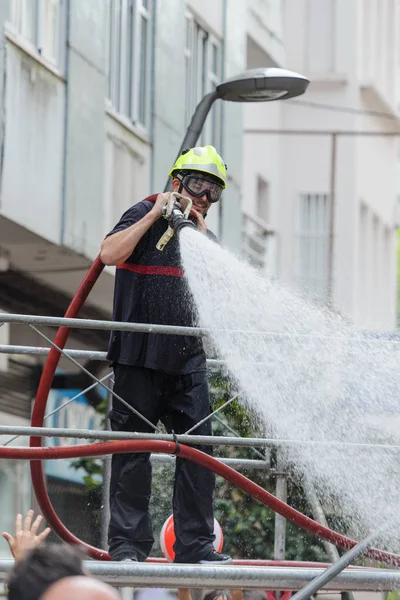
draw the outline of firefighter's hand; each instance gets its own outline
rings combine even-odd
[[[204,218],[202,214],[195,209],[193,207],[190,212],[190,214],[194,216],[196,221],[197,229],[199,231],[205,233],[207,230],[207,226]]]
[[[36,547],[47,537],[50,532],[50,528],[48,526],[41,534],[36,535],[42,521],[42,516],[38,515],[32,525],[32,520],[34,512],[33,510],[29,510],[22,525],[23,518],[21,514],[17,514],[15,525],[15,537],[5,531],[1,535],[8,543],[11,552],[16,562],[17,562],[23,559],[27,551]]]
[[[157,218],[161,218],[163,209],[167,204],[170,196],[170,192],[165,192],[167,193],[162,193],[158,194],[156,200],[152,209],[157,215]]]

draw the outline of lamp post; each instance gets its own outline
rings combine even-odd
[[[307,78],[297,73],[284,69],[270,67],[251,69],[244,72],[219,84],[214,91],[204,96],[197,106],[180,147],[177,157],[181,154],[184,149],[194,147],[199,137],[208,114],[215,100],[220,99],[235,102],[261,102],[287,99],[302,95],[307,89],[309,82]],[[169,191],[171,182],[169,178],[163,191]]]

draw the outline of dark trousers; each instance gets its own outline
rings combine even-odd
[[[179,434],[187,431],[211,412],[206,372],[175,376],[144,368],[114,364],[115,383],[114,391],[152,423],[163,422],[168,430]],[[145,560],[150,552],[154,541],[148,509],[151,491],[152,472],[149,453],[133,453],[129,454],[113,455],[110,488],[110,520],[108,536],[110,554],[113,560],[121,560],[134,554],[141,560]],[[205,556],[213,547],[213,498],[215,483],[214,473],[194,462],[177,457],[173,498],[173,509],[176,540],[174,547],[175,562],[196,562]],[[154,432],[152,428],[113,396],[113,407],[109,414],[111,426],[113,431]],[[207,421],[192,432],[197,435],[211,435],[211,421]],[[212,446],[195,446],[208,454],[212,453]]]

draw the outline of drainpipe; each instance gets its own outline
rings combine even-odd
[[[151,155],[150,164],[150,190],[154,191],[155,179],[154,150],[155,140],[155,129],[156,107],[156,49],[155,44],[157,29],[156,17],[157,13],[157,0],[153,0],[152,23],[152,32],[151,65],[150,88],[150,120],[149,129],[151,146],[150,157]]]
[[[61,201],[61,213],[60,236],[60,245],[64,246],[65,240],[66,203],[67,203],[66,191],[67,185],[67,161],[68,141],[69,109],[69,84],[70,50],[70,32],[71,20],[70,16],[71,12],[71,0],[65,0],[66,31],[65,48],[65,60],[64,64],[65,70],[65,91],[64,95],[65,99],[64,114],[63,150],[62,180]]]

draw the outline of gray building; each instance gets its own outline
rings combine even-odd
[[[199,100],[222,80],[238,74],[246,68],[246,25],[247,3],[231,0],[91,0],[1,0],[0,7],[0,309],[5,312],[62,316],[84,275],[98,253],[102,238],[130,205],[163,188],[193,112]],[[239,248],[241,235],[242,105],[217,101],[206,123],[200,142],[215,144],[228,164],[229,186],[225,202],[209,213],[210,226],[227,246]],[[44,357],[0,355],[0,421],[4,424],[29,424],[32,403]],[[0,462],[2,510],[1,529],[10,530],[16,509],[25,510],[31,504],[29,484],[18,508],[15,502],[21,491],[14,464]],[[114,269],[106,268],[80,316],[110,319]],[[22,324],[0,327],[0,344],[48,346],[39,334]],[[48,473],[56,493],[80,495],[81,482],[61,468]],[[108,335],[104,332],[71,332],[70,347],[106,349]],[[82,383],[73,378],[77,368],[63,360],[59,368],[70,378],[63,388],[65,398]],[[79,426],[86,427],[92,418],[92,406],[74,413],[80,415]],[[6,544],[0,541],[0,554],[7,554]],[[55,330],[43,330],[51,337]]]

